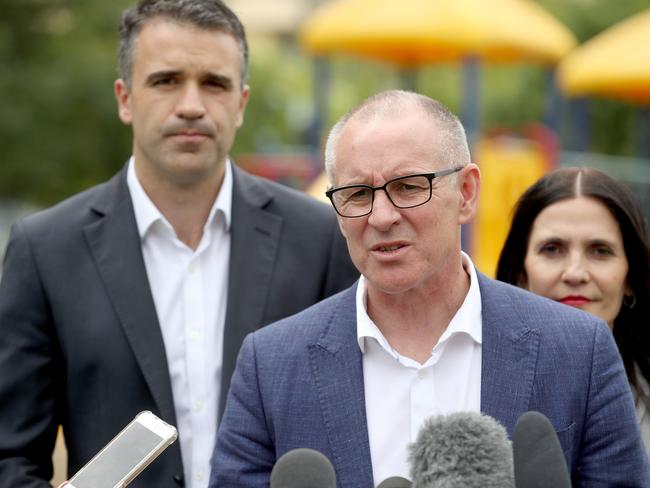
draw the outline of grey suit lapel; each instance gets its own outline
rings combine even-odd
[[[175,413],[164,345],[147,277],[131,200],[126,182],[126,171],[123,170],[106,185],[105,189],[93,205],[93,210],[97,215],[97,220],[87,226],[84,230],[88,243],[117,315],[129,341],[154,399],[163,418],[167,421],[176,424]]]
[[[267,291],[271,285],[271,276],[275,262],[282,224],[282,218],[263,209],[273,197],[252,178],[233,165],[233,191],[231,235],[231,252],[229,266],[228,295],[224,334],[223,353],[222,384],[219,406],[219,417],[223,411],[232,374],[234,370],[240,345],[247,334],[256,330],[262,325],[266,303]]]
[[[482,302],[483,330],[481,388],[481,411],[500,421],[511,434],[518,417],[528,409],[531,398],[539,347],[539,335],[537,331],[529,328],[518,315],[516,305],[505,289],[479,274],[479,282]]]
[[[357,344],[356,329],[355,286],[341,296],[341,302],[334,312],[326,329],[317,342],[309,346],[310,365],[318,393],[328,441],[332,454],[331,460],[335,466],[339,485],[360,487],[373,486],[373,478],[365,409],[365,402],[361,352]]]

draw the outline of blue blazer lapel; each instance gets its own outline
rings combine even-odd
[[[126,182],[126,172],[124,169],[109,182],[92,207],[98,219],[84,229],[85,236],[117,315],[129,341],[139,365],[162,417],[167,421],[176,424],[175,413],[164,345],[142,255],[139,236],[132,205]]]
[[[511,435],[517,418],[529,408],[539,348],[539,335],[537,331],[528,327],[517,314],[517,309],[506,289],[505,285],[498,284],[479,274],[479,281],[482,304],[483,334],[481,385],[481,411],[500,421]]]
[[[340,306],[333,314],[329,324],[317,342],[309,346],[310,363],[319,397],[328,442],[331,449],[331,460],[335,467],[339,486],[369,487],[374,486],[373,481],[366,415],[361,352],[357,344],[356,328],[355,285],[343,294]]]
[[[266,290],[270,287],[272,272],[276,257],[282,223],[282,218],[263,210],[272,197],[252,179],[233,164],[233,192],[230,257],[227,306],[224,331],[222,381],[219,415],[223,412],[232,375],[241,343],[247,334],[258,329],[261,325],[266,304]]]

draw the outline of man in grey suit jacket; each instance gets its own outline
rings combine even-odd
[[[134,128],[133,158],[113,179],[13,225],[0,288],[0,488],[46,487],[52,475],[51,455],[58,427],[62,425],[68,452],[69,475],[75,472],[140,411],[148,409],[179,428],[179,439],[134,482],[132,487],[206,487],[218,416],[222,410],[242,337],[262,326],[296,312],[350,285],[357,277],[331,208],[295,191],[245,173],[229,162],[228,153],[242,120],[249,90],[246,79],[248,53],[243,28],[234,14],[218,0],[145,0],[122,17],[120,58],[121,76],[115,86],[121,120]]]
[[[326,147],[326,167],[332,188],[328,192],[355,263],[362,275],[358,284],[302,312],[247,336],[241,349],[212,461],[211,488],[265,487],[276,459],[288,451],[304,447],[319,450],[333,462],[339,488],[371,488],[392,476],[410,477],[407,450],[428,415],[480,410],[500,421],[511,435],[519,415],[537,409],[550,419],[558,435],[575,487],[650,486],[648,461],[641,442],[631,394],[615,343],[605,323],[593,316],[482,276],[460,248],[460,227],[474,215],[479,191],[480,171],[470,160],[464,131],[458,120],[441,103],[411,92],[389,91],[373,96],[343,117],[332,129]]]

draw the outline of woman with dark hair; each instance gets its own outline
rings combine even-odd
[[[650,452],[650,257],[644,214],[638,199],[625,185],[604,173],[590,168],[563,168],[547,174],[530,187],[520,198],[515,207],[511,226],[498,262],[496,278],[593,314],[607,322],[617,342],[634,396],[646,449]]]

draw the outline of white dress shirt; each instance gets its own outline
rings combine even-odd
[[[228,161],[222,186],[204,227],[201,240],[195,251],[180,241],[171,225],[151,201],[138,180],[132,158],[128,166],[127,181],[133,203],[147,273],[165,347],[172,389],[184,470],[185,486],[189,488],[207,488],[210,471],[210,460],[216,436],[217,412],[221,383],[223,333],[227,298],[227,283],[230,249],[230,230],[232,190],[232,170]]]
[[[463,253],[463,266],[472,281],[464,301],[431,353],[431,357],[423,364],[401,355],[394,350],[367,314],[366,301],[367,282],[364,277],[360,278],[356,296],[357,320],[357,337],[362,353],[365,399],[370,449],[375,486],[390,476],[400,476],[410,479],[410,467],[408,461],[408,445],[416,440],[420,428],[428,416],[464,411],[480,411],[482,320],[482,307],[476,272],[470,258]]]

